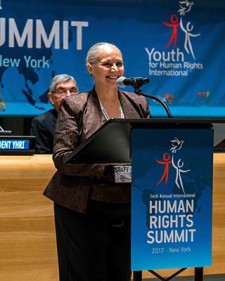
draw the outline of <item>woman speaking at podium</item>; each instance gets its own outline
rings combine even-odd
[[[95,84],[92,90],[65,98],[62,102],[56,125],[54,142],[53,159],[57,171],[43,193],[54,202],[56,232],[59,268],[60,281],[127,281],[131,279],[130,258],[130,235],[131,193],[131,180],[123,181],[123,173],[131,171],[130,167],[121,164],[116,167],[112,164],[65,163],[64,156],[74,151],[82,142],[88,138],[110,118],[125,118],[134,119],[150,117],[148,103],[145,97],[139,96],[132,93],[118,91],[117,79],[124,75],[124,65],[121,51],[115,45],[105,42],[101,42],[92,46],[87,53],[86,60],[87,69]]]

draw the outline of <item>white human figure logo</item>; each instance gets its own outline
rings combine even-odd
[[[175,168],[176,172],[176,176],[175,181],[176,185],[179,189],[183,189],[182,190],[185,195],[185,191],[184,188],[181,174],[184,173],[191,171],[189,170],[191,169],[185,170],[182,169],[182,168],[184,164],[184,162],[179,159],[175,165],[174,160],[173,154],[172,156],[172,166]]]
[[[194,34],[190,32],[193,30],[193,25],[191,25],[191,22],[188,22],[186,25],[186,30],[183,25],[182,16],[180,19],[180,26],[182,30],[185,34],[185,38],[184,47],[186,51],[189,55],[190,52],[192,56],[195,60],[195,57],[192,46],[191,41],[191,37],[196,37],[200,35],[201,34]]]
[[[180,159],[178,160],[176,164],[175,164],[174,160],[174,156],[173,154],[172,157],[172,165],[176,171],[175,183],[178,188],[178,189],[182,189],[182,190],[185,195],[184,185],[183,187],[182,173],[185,173],[190,171],[190,169],[186,170],[183,170],[182,167],[184,166],[184,162]],[[174,155],[175,154],[178,150],[182,149],[182,146],[184,142],[184,140],[179,140],[179,139],[175,137],[174,140],[171,140],[172,147],[170,149]]]

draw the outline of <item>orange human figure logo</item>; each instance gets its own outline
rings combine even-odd
[[[172,28],[172,33],[171,37],[169,41],[165,47],[164,49],[166,49],[173,41],[174,43],[174,48],[176,48],[177,42],[178,32],[178,28],[180,25],[180,23],[178,17],[175,15],[171,15],[169,24],[168,22],[163,22],[165,25]]]
[[[168,182],[169,172],[169,166],[172,162],[170,155],[167,152],[163,154],[163,161],[159,160],[155,160],[161,165],[164,165],[165,166],[164,171],[162,176],[156,185],[157,187],[165,178],[165,184],[169,183]]]

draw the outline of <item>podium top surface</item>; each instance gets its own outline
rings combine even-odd
[[[114,118],[116,119],[111,119],[106,122],[107,123],[129,123],[133,126],[138,125],[136,126],[142,127],[140,126],[146,124],[144,125],[150,126],[153,124],[187,124],[191,125],[196,124],[205,124],[224,123],[225,126],[225,118],[153,118],[147,119],[143,118],[137,119],[119,119]]]
[[[65,155],[64,159],[65,163],[117,163],[121,162],[126,163],[131,163],[130,146],[130,132],[132,128],[211,128],[215,128],[214,139],[214,145],[215,145],[225,138],[225,136],[221,136],[217,133],[220,131],[225,131],[225,130],[218,130],[217,125],[225,127],[225,119],[206,119],[198,118],[200,119],[190,118],[152,118],[150,119],[110,119],[89,138],[80,145],[72,152]]]

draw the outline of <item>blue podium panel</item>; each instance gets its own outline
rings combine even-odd
[[[212,179],[213,163],[213,128],[133,128],[131,137],[132,151],[132,215],[131,230],[132,234],[131,243],[131,266],[133,271],[149,270],[185,267],[203,267],[212,265]]]

